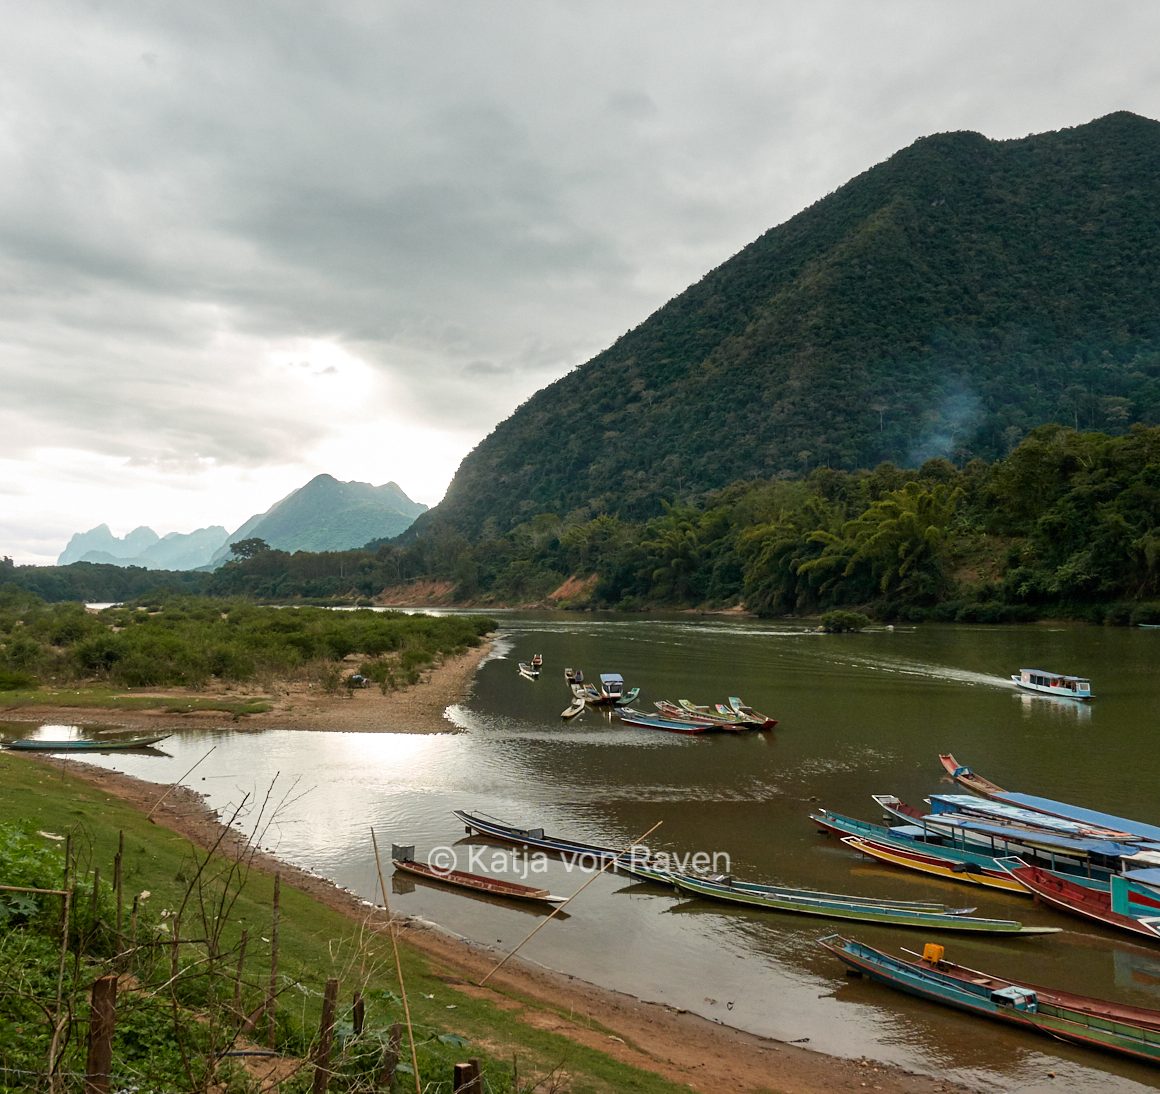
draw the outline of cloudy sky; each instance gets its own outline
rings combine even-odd
[[[221,523],[231,530],[320,472],[377,484],[394,480],[415,500],[438,503],[461,458],[529,395],[587,359],[755,237],[924,134],[963,128],[1004,139],[1080,124],[1119,108],[1160,118],[1160,5],[1148,0],[784,2],[692,2],[688,0],[196,0],[7,0],[0,39],[0,552],[22,563],[53,563],[72,533],[106,522],[118,536],[144,523],[162,534]]]

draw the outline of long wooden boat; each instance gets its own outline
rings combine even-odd
[[[1081,701],[1089,701],[1094,698],[1089,681],[1080,677],[1054,673],[1045,670],[1021,668],[1018,673],[1009,678],[1018,687],[1032,692]]]
[[[771,729],[777,726],[778,720],[755,710],[754,708],[744,703],[738,696],[728,696],[728,703],[731,710],[740,718],[761,729]]]
[[[1019,921],[975,917],[953,910],[940,911],[896,906],[870,898],[835,894],[813,894],[806,890],[784,890],[770,885],[760,889],[737,886],[729,879],[713,879],[684,874],[672,874],[672,882],[682,891],[726,903],[813,916],[936,930],[968,931],[976,933],[1022,935],[1058,933],[1060,928],[1025,926]]]
[[[392,862],[396,869],[445,885],[509,899],[551,904],[560,904],[566,901],[566,897],[554,895],[547,890],[488,876],[452,869],[440,869],[426,863],[403,858],[393,858]]]
[[[529,662],[521,661],[518,664],[518,671],[521,676],[528,679],[537,679],[540,673],[540,669]]]
[[[821,809],[809,815],[823,832],[864,840],[875,847],[887,848],[908,859],[919,858],[947,866],[952,873],[945,875],[949,880],[959,880],[1023,894],[1030,893],[1021,883],[1015,882],[998,860],[1011,852],[1003,848],[998,856],[968,847],[952,833],[941,833],[918,824],[901,824],[890,828]],[[1106,888],[1113,870],[1090,863],[1079,863],[1056,856],[1033,857],[1030,863],[1063,874],[1078,884],[1096,888]],[[883,855],[873,855],[882,861],[931,873],[909,861],[894,861]],[[868,848],[856,848],[872,855]],[[1032,855],[1030,848],[1022,853]]]
[[[1160,939],[1160,871],[1135,871],[1130,874],[1112,876],[1107,891],[1091,889],[1028,864],[1017,857],[999,860],[1013,876],[1041,900],[1063,911],[1155,941]]]
[[[542,828],[522,829],[498,820],[456,809],[453,814],[463,823],[468,834],[481,834],[503,842],[548,851],[569,860],[595,864],[597,869],[610,861],[614,862],[622,856],[623,849],[619,849],[547,836]]]
[[[1160,826],[1147,824],[1143,822],[1034,795],[1008,791],[959,763],[952,754],[940,754],[939,758],[943,767],[956,782],[984,798],[1052,816],[1124,833],[1131,838],[1160,842]]]
[[[722,732],[746,732],[756,728],[750,724],[741,720],[734,714],[726,715],[716,712],[710,712],[707,707],[695,705],[684,698],[675,703],[668,700],[660,700],[653,703],[663,717],[681,720],[707,723]]]
[[[903,960],[838,934],[819,939],[819,944],[844,963],[852,972],[912,995],[1071,1042],[1091,1046],[1151,1063],[1160,1063],[1160,1013],[1000,978],[940,960],[941,947],[935,947],[930,960]]]
[[[54,752],[75,751],[100,752],[139,749],[150,747],[168,738],[172,734],[161,734],[101,739],[74,739],[52,740],[24,738],[9,741],[4,744],[7,749],[21,751],[50,751]]]
[[[561,717],[564,719],[571,719],[583,712],[587,705],[586,700],[581,697],[576,697],[566,710],[561,711]]]
[[[843,836],[840,841],[846,846],[878,861],[948,880],[1030,896],[1030,892],[1019,880],[1006,875],[993,873],[959,861],[939,858],[919,851],[903,848],[858,836]]]
[[[618,707],[614,713],[616,718],[624,724],[636,727],[654,729],[685,734],[701,734],[717,727],[708,723],[649,715],[629,707]]]
[[[1032,854],[1035,858],[1052,860],[1052,870],[1063,868],[1085,873],[1088,868],[1119,872],[1128,864],[1132,866],[1160,866],[1160,845],[1141,842],[1126,842],[1077,836],[1020,826],[1010,821],[951,812],[925,813],[891,795],[871,795],[887,815],[954,839],[975,850],[1003,856]]]

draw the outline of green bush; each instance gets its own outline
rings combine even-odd
[[[835,610],[822,614],[821,623],[823,630],[827,633],[854,633],[862,630],[871,623],[870,617],[860,612],[844,610]]]

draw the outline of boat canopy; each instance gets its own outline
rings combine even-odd
[[[1144,839],[1160,842],[1160,827],[1142,822],[1033,795],[1005,791],[1002,800],[1016,806],[1049,813],[1082,823],[1122,831]]]
[[[1152,888],[1160,888],[1160,868],[1150,868],[1126,871],[1123,876],[1132,882],[1145,885]]]
[[[600,679],[602,683],[619,683],[623,685],[624,679],[622,675],[618,673],[600,673]]]

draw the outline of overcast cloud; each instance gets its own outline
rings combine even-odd
[[[70,534],[106,521],[118,535],[146,523],[162,534],[221,523],[232,529],[317,473],[378,483],[394,480],[414,499],[436,504],[463,456],[530,394],[584,361],[758,235],[924,134],[963,128],[1004,139],[1079,124],[1120,108],[1160,118],[1160,4],[1140,2],[824,3],[558,2],[92,2],[25,1],[5,4],[0,62],[0,551],[22,563],[55,561]]]

